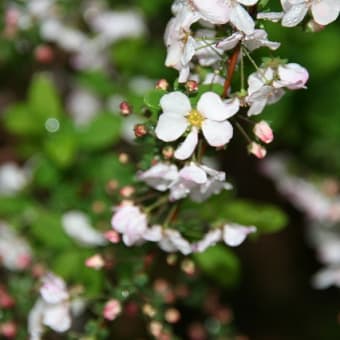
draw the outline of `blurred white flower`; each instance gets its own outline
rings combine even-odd
[[[62,224],[63,228],[68,235],[72,238],[77,241],[81,244],[85,246],[102,246],[108,243],[103,235],[92,226],[90,221],[87,215],[80,211],[69,211],[62,216]]]
[[[0,166],[0,195],[13,195],[20,191],[28,184],[30,177],[30,170],[27,168],[22,168],[14,163],[9,162]]]
[[[0,221],[0,263],[6,268],[10,270],[15,271],[26,269],[30,264],[32,256],[32,252],[30,247],[26,241],[18,236],[11,226],[10,226],[5,223]]]
[[[69,294],[67,290],[66,285],[62,279],[51,273],[42,278],[43,283],[40,290],[41,297],[37,301],[31,310],[28,317],[28,331],[30,336],[30,340],[41,340],[44,330],[43,326],[47,326],[57,332],[66,332],[71,326],[71,320],[70,307]]]
[[[242,243],[243,243],[247,236],[252,233],[255,233],[257,229],[253,226],[244,226],[237,224],[231,223],[233,224],[226,224],[223,228],[223,239],[226,244],[232,247],[234,247],[238,246]]]

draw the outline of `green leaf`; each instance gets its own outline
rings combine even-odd
[[[73,130],[68,127],[66,127],[61,129],[57,132],[49,134],[45,141],[45,151],[48,156],[57,166],[64,167],[71,165],[74,160],[76,154],[77,148],[77,142],[76,137]]]
[[[223,286],[232,286],[236,284],[239,278],[240,274],[240,266],[239,261],[235,254],[229,249],[225,246],[220,245],[212,247],[202,253],[194,254],[194,258],[200,268],[204,272],[216,282]]]
[[[116,143],[120,139],[121,123],[121,117],[119,117],[109,113],[104,114],[100,115],[93,121],[88,125],[81,128],[78,133],[79,143],[81,148],[88,150],[95,150],[102,149]]]
[[[85,266],[85,260],[89,257],[93,255],[93,251],[74,247],[74,248],[60,254],[56,257],[52,266],[54,272],[62,277],[69,282],[77,284],[82,284],[85,289],[85,293],[88,297],[91,296],[95,296],[99,294],[103,286],[103,275],[101,272],[90,269]]]
[[[34,77],[29,90],[28,99],[29,108],[34,115],[37,120],[44,123],[48,118],[54,118],[58,119],[62,113],[62,107],[60,99],[56,89],[53,83],[46,74],[39,74]]]
[[[26,198],[21,197],[17,196],[12,196],[8,197],[0,196],[0,215],[3,216],[7,216],[19,214],[23,214],[27,208],[28,210],[32,203],[32,202]]]
[[[161,109],[160,105],[160,101],[162,97],[163,96],[167,93],[166,91],[159,89],[155,89],[151,91],[144,97],[144,103],[152,110],[159,110]]]
[[[39,187],[46,188],[52,188],[56,186],[60,181],[60,175],[56,166],[49,160],[45,158],[41,158],[43,159],[40,159],[35,170],[34,175],[34,180],[35,184]]]
[[[227,193],[223,193],[223,194],[212,197],[204,206],[200,207],[200,211],[201,217],[211,221],[216,220],[216,212],[215,207],[219,205],[219,213],[218,217],[226,222],[232,222],[244,225],[253,225],[257,227],[258,232],[267,233],[271,233],[278,232],[286,226],[287,222],[287,216],[278,208],[272,205],[252,202],[251,201],[230,199],[227,198]]]
[[[6,127],[10,132],[19,136],[27,137],[36,136],[40,135],[44,130],[44,127],[38,124],[35,120],[28,106],[24,104],[17,104],[12,106],[11,106],[5,111],[4,118],[4,122]]]
[[[61,250],[66,248],[73,247],[74,244],[71,240],[65,233],[62,227],[61,222],[61,217],[58,215],[50,213],[52,212],[40,211],[36,211],[34,218],[32,222],[30,231],[35,238],[47,248],[49,248],[57,250]]]

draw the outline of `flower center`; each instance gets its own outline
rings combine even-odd
[[[202,124],[205,119],[202,114],[198,111],[194,109],[190,111],[187,117],[188,122],[193,126],[200,128]]]

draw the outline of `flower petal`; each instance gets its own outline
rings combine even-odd
[[[204,19],[208,21],[213,24],[226,24],[229,20],[230,12],[230,8],[227,3],[223,0],[209,0],[211,1],[203,0],[191,0]]]
[[[336,20],[339,14],[340,4],[339,6],[339,1],[325,0],[321,0],[323,1],[314,1],[312,4],[311,9],[313,17],[316,22],[321,25],[326,25]]]
[[[233,128],[231,124],[227,121],[222,122],[218,122],[210,120],[209,121],[208,119],[203,122],[202,127],[203,134],[209,145],[216,147],[219,147],[224,145],[228,143],[232,137],[233,135]]]
[[[220,48],[224,50],[225,51],[233,49],[243,37],[243,34],[239,32],[235,32],[230,36],[222,40],[216,44],[217,48]]]
[[[173,141],[179,138],[185,131],[188,125],[186,118],[177,114],[168,113],[164,113],[160,115],[155,131],[157,138],[163,141],[168,142]]]
[[[233,7],[230,18],[231,23],[238,29],[243,32],[247,34],[247,35],[253,33],[255,26],[254,20],[252,18],[249,14],[242,6],[237,4]]]
[[[302,4],[293,5],[284,15],[281,22],[282,26],[287,27],[293,27],[299,24],[304,18],[308,10],[308,7],[306,3],[300,3]]]
[[[234,247],[240,245],[246,238],[248,234],[256,232],[256,227],[250,226],[252,227],[246,227],[241,225],[235,224],[228,224],[224,226],[223,233],[223,239],[226,244],[232,247]]]
[[[239,107],[239,103],[238,99],[228,100],[230,101],[223,102],[220,96],[213,92],[205,92],[201,97],[198,102],[197,107],[198,111],[204,115],[208,119],[216,121],[223,121],[228,118],[234,115],[238,111]]]
[[[202,184],[206,183],[207,179],[207,175],[205,171],[199,166],[192,162],[191,164],[184,167],[180,172],[180,177],[186,181],[191,182],[198,184]]]
[[[163,96],[160,101],[160,105],[163,110],[163,113],[167,113],[176,114],[182,116],[183,116],[188,113],[191,109],[191,104],[188,97],[184,94],[181,92],[177,91],[169,93]]]
[[[184,160],[190,157],[194,151],[196,146],[198,142],[198,132],[197,128],[193,127],[191,131],[188,135],[184,141],[177,149],[174,154],[175,158],[180,160]]]

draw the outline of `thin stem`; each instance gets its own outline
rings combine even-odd
[[[241,125],[237,122],[235,124],[237,128],[238,128],[241,133],[245,138],[247,141],[247,142],[251,143],[252,141],[250,137],[249,137],[247,133]]]
[[[239,55],[240,54],[241,44],[239,43],[234,50],[233,54],[229,57],[226,64],[227,68],[227,75],[225,80],[224,87],[222,95],[223,98],[226,98],[228,94],[229,89],[231,85],[232,79],[236,68]]]
[[[249,60],[256,70],[259,71],[259,68],[255,61],[250,54],[246,48],[244,48],[242,49]]]
[[[245,80],[244,76],[245,78],[244,71],[244,60],[243,49],[241,46],[241,52],[240,50],[241,58],[240,65],[241,71],[240,69],[241,81],[241,91],[244,91],[245,88],[244,87]]]
[[[179,206],[177,204],[173,206],[170,211],[168,215],[165,220],[164,225],[165,228],[167,228],[169,224],[173,221],[174,217],[177,215],[178,209]]]
[[[149,213],[156,208],[168,202],[168,196],[166,195],[167,196],[163,196],[159,198],[156,202],[145,208],[146,213]]]

